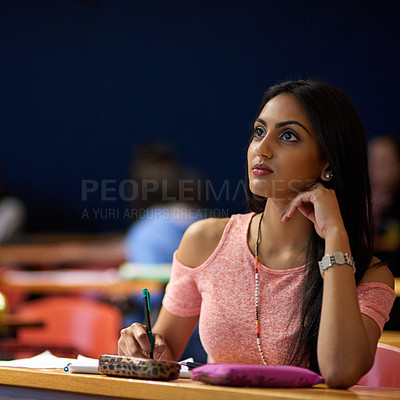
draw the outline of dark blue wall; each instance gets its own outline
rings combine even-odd
[[[11,193],[20,197],[29,209],[29,230],[122,230],[128,222],[123,218],[82,218],[83,211],[95,208],[124,210],[129,206],[117,196],[117,200],[102,201],[100,192],[91,194],[86,202],[82,200],[81,184],[84,179],[120,181],[127,177],[132,148],[142,139],[160,139],[171,143],[187,165],[201,169],[218,190],[228,180],[232,189],[242,177],[245,150],[248,139],[249,126],[265,88],[279,79],[317,77],[338,85],[350,96],[361,114],[368,137],[396,128],[400,109],[399,58],[400,18],[398,1],[217,1],[49,0],[2,0],[0,4],[1,55],[0,60],[1,108],[0,162]],[[229,198],[212,199],[211,207],[236,212],[245,211],[243,198]]]

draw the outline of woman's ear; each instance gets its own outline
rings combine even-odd
[[[327,165],[322,172],[321,176],[321,180],[325,181],[326,182],[330,182],[333,177],[333,173],[329,165]]]

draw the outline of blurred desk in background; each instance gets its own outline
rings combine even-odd
[[[10,328],[8,329],[14,330],[19,328],[34,327],[43,327],[44,325],[43,321],[38,320],[38,319],[26,316],[23,316],[15,314],[0,314],[0,330]]]
[[[16,338],[18,329],[23,328],[41,328],[45,325],[43,320],[37,318],[24,315],[12,314],[0,314],[0,333],[1,343],[6,338]]]
[[[45,325],[44,321],[36,316],[31,316],[14,314],[5,314],[0,314],[0,359],[10,359],[14,358],[14,354],[9,348],[9,343],[12,343],[18,335],[18,330],[22,328],[43,328]]]
[[[172,267],[172,263],[154,264],[143,264],[128,262],[124,262],[119,268],[118,272],[120,277],[125,280],[153,280],[167,284],[170,278]]]
[[[22,243],[16,244],[0,245],[0,265],[18,265],[53,268],[57,266],[74,265],[80,264],[93,266],[97,268],[104,265],[108,267],[118,267],[125,259],[124,241],[122,236],[106,236],[100,235],[96,236],[59,234],[55,235],[48,234],[39,237],[35,236],[27,236]]]
[[[32,294],[51,294],[86,292],[94,292],[105,295],[127,295],[141,292],[144,287],[148,287],[149,291],[156,290],[162,290],[164,287],[164,283],[156,279],[128,280],[122,279],[116,269],[111,269],[102,271],[88,270],[70,270],[64,269],[53,271],[30,271],[8,270],[0,274],[0,288],[3,290],[17,290]]]
[[[385,344],[393,346],[400,348],[400,331],[392,331],[388,330],[386,331],[384,330],[379,340],[379,342]]]

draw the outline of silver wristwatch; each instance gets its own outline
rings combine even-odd
[[[354,260],[352,256],[346,253],[338,252],[336,252],[331,255],[324,255],[321,261],[318,262],[320,270],[321,275],[323,275],[326,270],[335,264],[340,265],[346,264],[351,266],[353,270],[354,274],[356,270]]]

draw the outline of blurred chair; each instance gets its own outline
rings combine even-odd
[[[22,328],[18,330],[17,337],[5,344],[9,351],[12,350],[16,358],[31,356],[45,350],[49,350],[57,356],[71,357],[79,354],[97,359],[101,353],[117,354],[117,343],[122,325],[122,316],[120,311],[112,305],[88,298],[75,296],[71,297],[60,297],[46,297],[21,304],[15,312],[19,315],[24,315],[43,320],[44,328]]]
[[[374,387],[381,387],[400,388],[400,348],[389,345],[378,343],[378,347],[376,352],[374,364],[370,371],[362,377],[358,384],[359,385]]]

